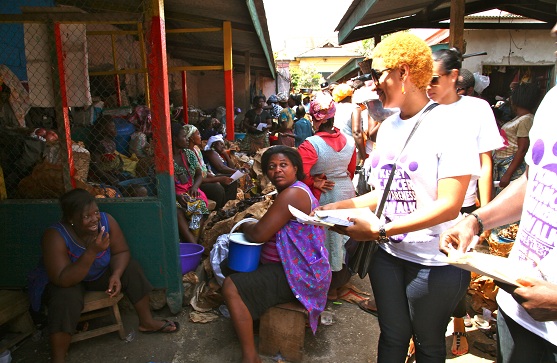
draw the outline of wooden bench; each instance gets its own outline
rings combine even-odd
[[[35,331],[35,326],[30,315],[29,310],[30,305],[28,296],[21,291],[1,290],[0,293],[0,326],[7,324],[10,332],[7,339],[3,340],[0,345],[0,352],[10,348],[31,334]]]
[[[121,339],[125,339],[126,336],[118,306],[118,302],[123,298],[123,294],[121,293],[114,297],[110,297],[104,291],[89,291],[85,293],[84,304],[80,321],[86,321],[91,319],[108,315],[112,313],[115,322],[112,324],[72,335],[71,343],[80,341],[105,334],[117,331]]]
[[[294,302],[277,305],[267,310],[260,319],[259,334],[259,353],[271,356],[276,356],[279,352],[282,357],[291,362],[301,362],[303,358],[303,353],[306,323],[308,313],[304,306],[298,302]]]

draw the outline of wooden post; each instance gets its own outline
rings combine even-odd
[[[226,118],[226,127],[227,139],[233,141],[235,136],[234,131],[234,100],[233,77],[232,41],[232,30],[230,21],[224,21],[223,26],[224,59],[224,76],[225,96]]]
[[[450,15],[450,37],[449,42],[451,47],[457,47],[462,54],[466,53],[465,52],[464,45],[464,24],[465,4],[465,0],[451,0]]]
[[[179,259],[178,242],[179,240],[175,202],[176,198],[174,186],[174,172],[171,141],[168,75],[164,12],[164,0],[145,0],[148,12],[145,17],[149,23],[148,41],[149,47],[148,59],[149,89],[151,100],[151,107],[155,160],[155,167],[157,175],[157,185],[158,197],[161,203],[161,224],[165,235],[161,238],[165,241],[163,246],[165,255],[164,272],[167,283],[166,290],[167,303],[172,313],[177,313],[182,309],[183,289]]]
[[[64,169],[69,168],[63,173],[64,187],[66,191],[75,188],[75,182],[74,178],[75,173],[75,169],[73,157],[71,133],[70,127],[66,80],[65,79],[64,54],[60,27],[60,23],[57,22],[53,24],[54,41],[56,58],[54,64],[54,70],[58,75],[53,77],[54,83],[55,107],[58,126],[58,132],[65,146],[66,152],[61,155],[68,160],[63,163]]]
[[[246,51],[245,54],[245,106],[248,110],[251,104],[251,95],[250,91],[251,85],[251,56],[249,51]]]
[[[142,65],[143,69],[147,69],[147,61],[146,56],[145,41],[143,33],[143,26],[141,22],[137,22],[138,30],[138,34],[139,40],[140,50],[142,61]],[[144,75],[144,84],[145,100],[145,104],[147,107],[151,107],[151,104],[149,90],[149,75],[147,71]]]
[[[120,83],[119,74],[115,73],[115,86],[116,96],[117,106],[120,107],[122,106],[122,102],[120,88]],[[118,72],[118,67],[116,50],[115,35],[111,34],[112,55],[113,59],[113,68],[115,72]]]
[[[181,72],[182,84],[182,90],[183,110],[183,116],[184,122],[185,124],[189,124],[188,106],[187,87],[186,76],[186,72],[185,70]]]

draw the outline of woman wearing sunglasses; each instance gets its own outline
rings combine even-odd
[[[477,143],[481,168],[480,178],[469,183],[461,210],[462,213],[472,213],[476,208],[476,199],[479,191],[480,206],[484,206],[491,200],[492,190],[492,165],[491,152],[503,146],[493,113],[488,103],[480,98],[458,95],[457,85],[462,63],[462,55],[456,48],[439,50],[433,53],[433,77],[427,89],[428,96],[437,103],[444,105],[449,105],[452,114],[465,115],[467,128],[474,133]],[[468,353],[468,343],[465,331],[464,317],[466,316],[466,303],[464,297],[459,303],[453,314],[454,322],[453,342],[451,351],[456,357]]]
[[[438,251],[439,234],[456,223],[471,176],[479,174],[479,161],[475,141],[458,115],[449,114],[446,106],[431,107],[432,101],[427,97],[426,89],[432,78],[432,58],[430,49],[424,41],[410,33],[397,33],[383,40],[374,50],[372,75],[375,89],[384,107],[401,109],[382,123],[377,136],[376,148],[372,154],[372,180],[376,189],[365,195],[319,207],[325,209],[368,207],[375,210],[381,200],[392,169],[394,174],[385,202],[381,222],[376,226],[363,219],[353,219],[354,226],[334,228],[358,241],[377,240],[381,242],[369,270],[371,283],[378,310],[379,323],[381,331],[378,350],[378,362],[405,362],[411,336],[415,341],[417,362],[445,362],[445,331],[455,306],[466,292],[470,279],[470,273],[447,264],[445,256]]]

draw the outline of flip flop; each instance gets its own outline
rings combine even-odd
[[[165,322],[165,323],[162,327],[157,330],[142,331],[140,330],[141,333],[148,334],[162,333],[166,334],[175,333],[180,330],[180,326],[178,322],[173,322],[165,319],[161,320]],[[171,326],[173,325],[177,328],[171,331],[165,331],[165,329]]]
[[[378,314],[376,309],[372,309],[367,306],[367,305],[370,300],[371,299],[367,299],[360,301],[358,304],[359,308],[368,313],[375,316]]]

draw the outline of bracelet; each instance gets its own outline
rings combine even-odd
[[[481,236],[484,230],[484,228],[483,223],[481,219],[478,215],[479,214],[474,213],[470,213],[469,216],[472,216],[476,218],[478,225],[479,229],[477,234],[475,235],[480,236]]]

